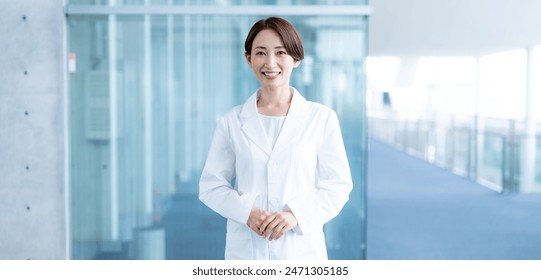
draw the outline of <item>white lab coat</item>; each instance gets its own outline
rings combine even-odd
[[[350,170],[336,113],[327,107],[317,103],[307,101],[295,90],[288,113],[273,150],[269,143],[258,116],[257,105],[257,91],[245,103],[234,108],[223,116],[218,123],[201,177],[199,198],[206,205],[227,219],[227,229],[225,259],[327,259],[323,225],[337,215],[348,200],[352,185]],[[246,225],[252,206],[272,212],[291,210],[299,225],[276,241],[269,241],[259,236]]]

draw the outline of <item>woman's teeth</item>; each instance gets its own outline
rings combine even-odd
[[[273,77],[277,76],[280,72],[263,72],[264,75],[268,77]]]

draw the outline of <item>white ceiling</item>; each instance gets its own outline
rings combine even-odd
[[[415,56],[436,55],[440,56],[455,55],[477,55],[531,46],[541,44],[541,0],[369,0],[373,11],[370,17],[369,28],[369,56]]]

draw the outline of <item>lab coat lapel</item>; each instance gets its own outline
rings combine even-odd
[[[290,144],[295,138],[301,132],[308,114],[308,105],[306,99],[294,88],[294,93],[288,113],[275,145],[273,151],[273,153],[282,151],[283,149],[288,148]]]
[[[266,135],[261,124],[260,123],[257,111],[257,91],[246,101],[242,107],[241,116],[243,123],[241,128],[248,138],[253,142],[264,152],[270,157],[271,152],[271,148],[269,143],[266,138]]]

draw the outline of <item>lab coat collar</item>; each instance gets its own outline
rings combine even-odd
[[[290,108],[273,150],[266,138],[266,135],[258,117],[257,105],[258,91],[251,95],[242,107],[241,116],[243,122],[242,129],[251,140],[269,156],[274,152],[278,152],[288,147],[291,140],[300,132],[303,125],[308,114],[308,103],[304,97],[293,87],[293,95]]]

